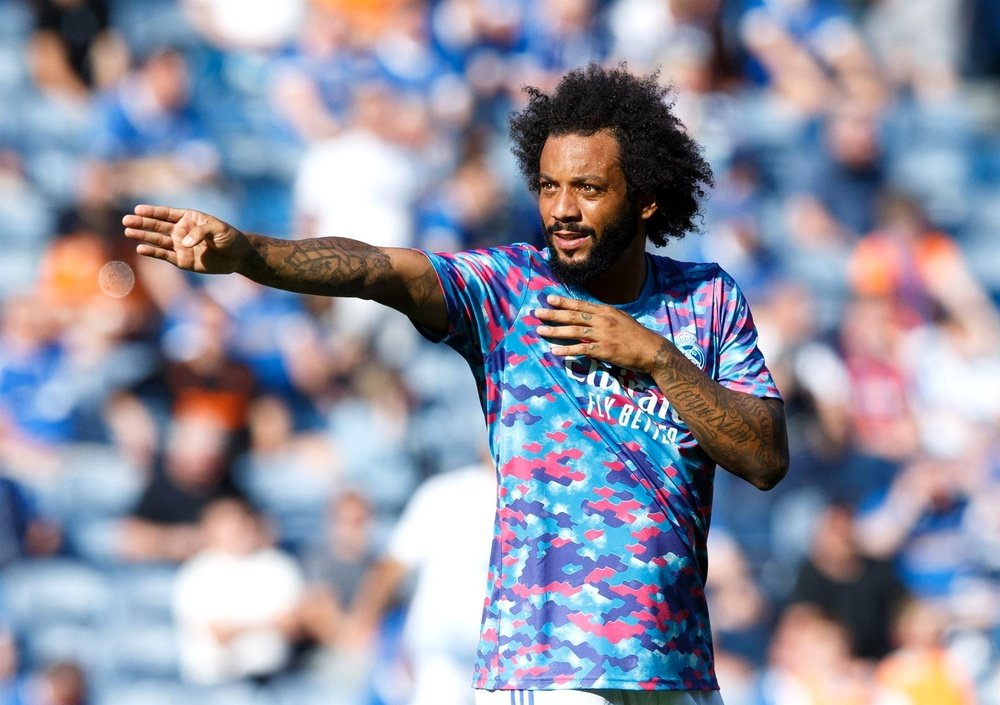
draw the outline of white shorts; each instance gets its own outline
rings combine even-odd
[[[475,690],[475,705],[724,705],[719,691],[645,691],[611,690]]]

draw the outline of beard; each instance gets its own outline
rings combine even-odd
[[[574,223],[554,222],[544,230],[545,239],[551,253],[550,268],[557,277],[566,284],[582,285],[605,273],[617,262],[632,243],[637,234],[639,218],[637,209],[630,203],[627,208],[613,221],[606,226],[598,238],[595,229]],[[591,247],[586,256],[578,261],[569,262],[562,259],[553,243],[553,235],[554,231],[568,231],[591,237]]]

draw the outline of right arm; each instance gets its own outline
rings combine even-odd
[[[136,249],[138,254],[167,261],[181,269],[205,273],[239,273],[261,284],[304,294],[371,299],[400,311],[431,331],[444,333],[447,328],[445,299],[436,275],[428,259],[418,251],[401,248],[381,248],[347,238],[330,237],[302,240],[286,240],[245,233],[212,216],[196,211],[156,206],[141,205],[123,219],[126,236],[139,242]]]

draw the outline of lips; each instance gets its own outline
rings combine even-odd
[[[571,251],[578,249],[583,246],[590,237],[589,235],[575,232],[563,231],[557,231],[552,233],[553,242],[560,250]]]

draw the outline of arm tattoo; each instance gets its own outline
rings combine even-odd
[[[407,286],[417,307],[422,306],[440,297],[442,293],[438,278],[433,269],[429,268],[428,269],[410,281]]]
[[[331,278],[338,279],[344,277],[351,279],[358,277],[366,278],[370,272],[389,267],[389,257],[375,248],[358,242],[346,240],[327,244],[321,241],[302,241],[301,246],[291,251],[283,260],[297,276],[309,280],[314,279]]]
[[[760,398],[727,389],[703,374],[665,340],[655,355],[656,364],[654,378],[661,390],[707,453],[720,465],[752,482],[756,479],[767,479],[769,469],[787,467],[787,441],[781,401]]]
[[[353,240],[341,238],[324,238],[294,241],[287,241],[255,236],[254,245],[242,271],[248,277],[260,283],[302,293],[332,296],[362,296],[370,298],[381,281],[380,275],[389,273],[391,266],[389,257],[378,248]]]

